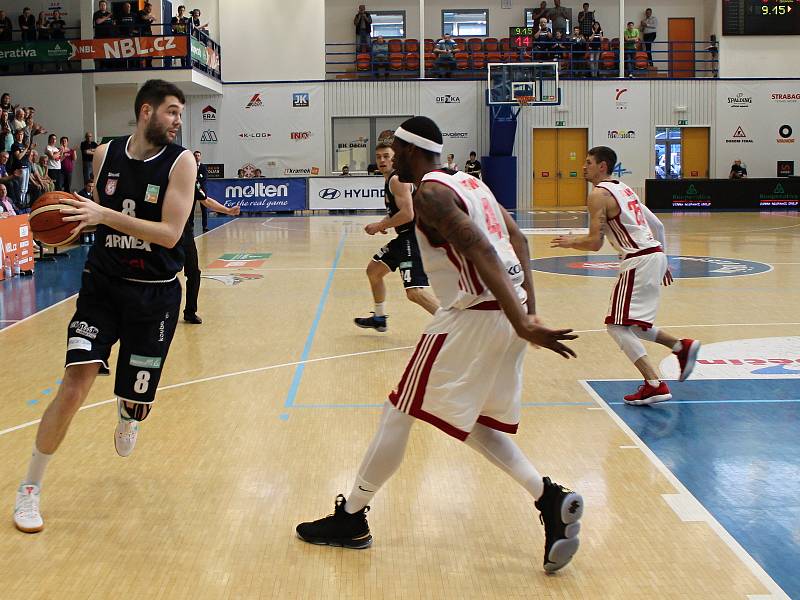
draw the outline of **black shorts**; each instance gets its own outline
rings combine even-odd
[[[169,347],[174,335],[181,302],[181,288],[177,279],[166,283],[142,283],[113,278],[93,272],[84,271],[75,313],[69,323],[66,359],[66,366],[96,362],[101,363],[100,374],[109,375],[109,357],[114,343],[120,342],[114,389],[116,397],[145,404],[153,402]]]
[[[392,271],[400,270],[403,284],[406,289],[411,288],[429,287],[428,278],[424,271],[418,244],[415,236],[412,231],[410,234],[402,234],[392,240],[378,252],[372,259],[383,263]]]

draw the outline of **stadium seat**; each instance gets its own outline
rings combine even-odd
[[[403,54],[398,52],[390,52],[389,57],[389,68],[394,71],[403,69]]]
[[[499,50],[499,44],[497,38],[491,37],[487,37],[484,42],[484,47],[487,52],[495,52]]]
[[[419,53],[407,53],[405,56],[405,65],[407,70],[414,71],[418,71],[420,66]]]
[[[634,63],[635,69],[640,70],[646,70],[648,67],[648,56],[646,52],[638,49],[634,56]]]
[[[519,62],[519,55],[518,51],[514,50],[508,51],[502,51],[502,62]]]
[[[431,52],[425,52],[424,54],[425,68],[426,72],[429,72],[434,68],[435,54]]]
[[[511,43],[511,39],[509,38],[501,38],[499,41],[499,46],[501,51],[505,52],[514,50]]]
[[[457,38],[453,38],[460,52],[466,52],[467,50],[467,43],[466,38],[462,38],[461,37]]]
[[[611,51],[605,51],[600,53],[600,60],[601,68],[605,70],[613,70],[617,68],[616,63],[617,56],[615,52]]]
[[[359,71],[367,71],[371,70],[371,58],[369,54],[365,53],[358,53],[356,59],[356,69]]]
[[[467,42],[467,48],[470,53],[474,54],[483,51],[483,40],[480,38],[470,38]]]
[[[486,59],[488,63],[496,63],[503,62],[503,57],[501,52],[497,51],[487,52]]]
[[[388,48],[390,53],[399,53],[403,51],[403,44],[402,40],[398,39],[392,39],[388,41]]]
[[[411,38],[405,40],[404,46],[404,50],[407,54],[410,53],[419,53],[419,40]]]
[[[472,69],[477,70],[482,70],[486,68],[486,55],[482,52],[473,52],[471,55],[472,65]]]
[[[469,54],[465,52],[456,52],[454,56],[456,62],[456,66],[458,70],[465,70],[469,68]]]
[[[432,52],[435,46],[435,41],[431,39],[425,39],[424,42],[424,49],[425,53]]]

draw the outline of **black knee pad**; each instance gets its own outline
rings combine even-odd
[[[151,409],[152,405],[151,403],[134,403],[119,399],[119,407],[120,413],[123,418],[140,422],[146,419]]]

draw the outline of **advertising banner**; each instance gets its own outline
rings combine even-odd
[[[652,179],[646,182],[647,205],[654,209],[699,210],[706,211],[718,209],[728,210],[733,209],[758,210],[797,210],[800,205],[800,178],[750,178],[746,179],[692,179],[688,180]]]
[[[747,169],[749,177],[771,177],[780,172],[783,176],[788,172],[787,163],[796,160],[800,152],[800,81],[782,80],[759,82],[740,82],[726,80],[717,82],[716,107],[716,173],[718,177],[727,177],[734,160],[741,160]]]
[[[462,170],[471,150],[479,154],[482,150],[478,149],[477,124],[478,89],[474,82],[462,81],[421,81],[420,114],[428,116],[438,124],[442,132],[444,145],[442,153],[442,164],[446,162],[448,153],[454,154],[456,164]]]
[[[12,264],[17,261],[22,271],[34,271],[34,245],[31,231],[29,226],[28,215],[19,215],[0,219],[0,280],[4,279],[2,266],[7,258]]]
[[[57,41],[13,42],[4,42],[0,43],[0,64],[11,64],[29,62],[51,62],[69,60],[73,52],[72,46],[66,40],[59,40]]]
[[[309,179],[309,209],[313,210],[332,209],[384,209],[384,187],[385,181],[383,177],[372,176],[368,177],[318,177]]]
[[[325,123],[322,85],[317,83],[259,85],[237,84],[225,85],[225,95],[191,98],[189,110],[191,148],[203,151],[204,161],[211,163],[224,163],[226,175],[253,178],[260,176],[278,178],[315,176],[325,167]]]
[[[265,212],[306,210],[306,200],[307,184],[305,179],[297,178],[265,179],[209,179],[207,181],[207,188],[208,196],[216,200],[227,207],[238,205],[242,212]]]
[[[68,58],[72,60],[109,59],[132,58],[137,57],[149,58],[172,57],[182,57],[188,55],[187,36],[143,36],[131,38],[112,38],[69,41],[73,48],[73,54]]]
[[[650,84],[646,81],[593,81],[593,114],[590,146],[608,146],[618,154],[618,163],[615,170],[617,176],[623,178],[628,185],[634,188],[642,188],[646,179],[652,177],[653,169],[650,163],[650,158],[655,132],[651,131],[650,116]]]
[[[206,45],[195,38],[191,38],[191,58],[197,61],[203,66],[215,71],[219,71],[220,63],[219,54],[212,48]]]

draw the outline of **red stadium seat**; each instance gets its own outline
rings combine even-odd
[[[369,54],[365,53],[358,53],[356,59],[356,69],[359,71],[369,71],[371,68],[371,58]]]
[[[389,57],[389,68],[392,70],[403,70],[403,59],[404,57],[402,53],[390,52]]]
[[[502,51],[502,62],[519,62],[519,53],[515,50],[508,51]]]
[[[635,69],[644,70],[648,69],[648,56],[646,52],[640,50],[635,53],[634,57],[635,65]]]
[[[497,38],[491,37],[487,37],[484,42],[484,47],[487,52],[495,52],[499,50],[499,44]]]
[[[612,70],[616,68],[616,53],[612,51],[605,51],[600,53],[600,61],[601,67],[605,70]]]
[[[467,50],[471,53],[483,52],[483,40],[480,38],[470,38],[467,42]]]
[[[403,51],[403,44],[402,40],[398,39],[392,39],[388,41],[388,48],[390,53],[399,53]]]
[[[486,55],[482,52],[474,52],[471,54],[472,66],[473,70],[481,70],[485,69],[486,65]]]
[[[410,38],[405,40],[404,46],[404,50],[407,54],[410,53],[419,53],[419,41],[416,39]]]
[[[405,56],[405,65],[407,70],[415,71],[419,71],[420,63],[419,54],[415,53],[407,53]]]
[[[465,70],[469,68],[469,54],[465,52],[456,52],[454,55],[455,60],[457,69],[461,70]]]
[[[424,42],[424,50],[427,54],[427,52],[432,52],[435,46],[435,41],[431,39],[425,39]]]
[[[510,51],[514,49],[512,46],[510,38],[503,38],[499,40],[499,42],[500,50],[506,52],[506,51]]]
[[[435,54],[431,52],[426,52],[424,55],[425,66],[426,72],[432,70],[434,65],[435,58]]]
[[[498,63],[503,61],[502,53],[498,51],[494,51],[492,52],[487,52],[487,56],[486,59],[488,63]]]

